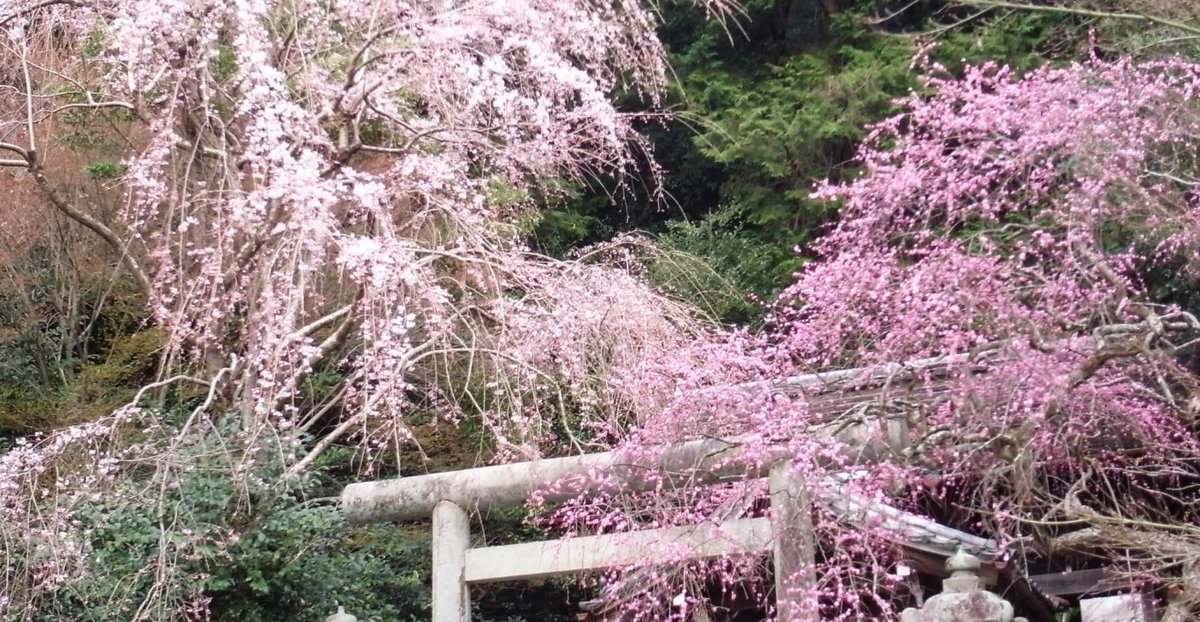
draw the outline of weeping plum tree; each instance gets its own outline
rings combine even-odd
[[[206,566],[188,561],[219,558],[289,478],[303,476],[332,444],[357,444],[365,458],[397,456],[414,445],[410,416],[423,411],[454,422],[469,417],[508,455],[536,455],[551,438],[569,442],[591,422],[617,426],[620,413],[603,389],[612,368],[633,365],[645,352],[682,346],[698,326],[690,311],[656,295],[632,272],[594,258],[634,264],[630,247],[600,249],[577,262],[556,262],[530,253],[519,241],[530,212],[565,184],[628,170],[647,155],[629,117],[609,101],[615,90],[640,94],[654,104],[665,81],[653,12],[636,1],[219,0],[0,1],[3,54],[1,165],[39,199],[6,219],[29,219],[53,209],[100,238],[145,297],[151,321],[166,334],[160,378],[110,417],[22,443],[0,457],[4,566],[0,574],[0,618],[25,619],[83,615],[64,604],[135,620],[203,619],[208,606]],[[99,572],[96,547],[111,544],[119,509],[147,504],[145,555],[106,595],[79,587]],[[118,153],[103,164],[104,187],[83,189],[76,181],[80,145],[61,139],[64,128],[80,124],[101,128]],[[210,477],[200,487],[213,496],[201,512],[179,488],[188,477]]]
[[[624,377],[619,386],[644,408],[641,425],[625,442],[626,451],[643,453],[679,439],[712,436],[737,440],[747,461],[763,460],[790,442],[796,466],[817,500],[820,569],[806,601],[831,621],[892,617],[904,587],[893,571],[897,557],[873,542],[896,540],[896,534],[830,503],[855,492],[997,539],[1019,567],[1036,567],[1053,554],[1076,560],[1094,558],[1126,570],[1131,580],[1165,588],[1174,619],[1191,619],[1200,609],[1200,426],[1192,353],[1200,325],[1183,300],[1164,299],[1164,279],[1194,280],[1200,231],[1198,160],[1200,65],[1183,58],[1146,62],[1095,59],[1018,75],[1002,66],[984,65],[952,78],[939,66],[925,66],[925,88],[902,102],[905,111],[873,127],[858,156],[864,170],[854,181],[818,187],[817,194],[841,202],[840,220],[814,245],[817,255],[773,306],[764,332],[724,334]],[[680,492],[674,499],[623,499],[610,492],[557,509],[550,520],[574,529],[633,529],[640,525],[732,519],[762,511],[762,485],[722,486]],[[627,605],[648,619],[689,615],[715,583],[684,573],[654,572],[667,594],[688,594],[673,601],[629,597]],[[721,585],[737,585],[751,566],[724,563],[691,570],[722,575]],[[857,373],[788,381],[800,374],[849,368]]]

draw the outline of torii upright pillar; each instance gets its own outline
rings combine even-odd
[[[812,500],[807,486],[794,472],[794,464],[785,460],[774,463],[769,471],[768,484],[770,493],[777,622],[815,622],[819,619],[816,604],[815,541],[812,519]]]
[[[460,506],[451,501],[443,500],[435,505],[432,515],[432,622],[470,622],[470,602],[469,587],[465,579],[466,563],[466,553],[470,543],[470,529],[469,516]]]

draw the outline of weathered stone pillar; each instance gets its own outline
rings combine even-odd
[[[772,465],[769,474],[777,617],[777,622],[817,622],[818,613],[815,603],[816,578],[815,571],[815,540],[813,530],[811,496],[805,483],[793,473],[793,464],[789,461],[781,461]]]
[[[999,596],[983,589],[979,571],[982,564],[978,558],[961,550],[946,560],[946,568],[950,575],[943,583],[943,591],[927,600],[921,609],[907,609],[901,613],[901,622],[1026,622],[1024,618],[1015,618],[1012,605]]]
[[[470,539],[469,517],[461,507],[450,501],[442,500],[435,505],[432,516],[432,622],[470,622],[470,604],[469,589],[465,579],[465,561]]]
[[[357,622],[357,618],[351,614],[345,612],[344,607],[338,605],[338,611],[335,613],[325,618],[325,622]]]

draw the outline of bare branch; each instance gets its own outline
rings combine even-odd
[[[105,101],[103,102],[75,103],[61,105],[51,110],[50,115],[54,115],[67,110],[80,108],[87,109],[119,108],[131,111],[137,111],[136,107],[130,103],[122,101]]]
[[[345,421],[321,439],[306,455],[287,470],[286,476],[291,477],[301,473],[327,449],[340,438],[356,425],[360,425],[366,421],[365,413],[358,413]]]
[[[6,26],[13,21],[45,8],[58,5],[77,7],[85,6],[85,3],[77,0],[48,0],[31,6],[0,19],[0,27]]]
[[[1085,16],[1106,19],[1144,21],[1191,34],[1200,35],[1200,27],[1158,16],[1129,12],[1113,12],[1079,8],[1043,5],[1036,5],[1017,2],[1008,2],[1000,0],[957,0],[960,4],[988,9],[1008,9]]]
[[[46,177],[42,168],[35,160],[28,165],[34,179],[42,193],[54,207],[68,217],[94,232],[107,242],[121,256],[123,261],[134,276],[140,290],[147,295],[152,291],[151,280],[146,272],[129,252],[126,246],[117,234],[109,227],[91,215],[78,209],[57,192]],[[36,156],[31,152],[31,158]]]
[[[346,316],[352,309],[352,305],[347,305],[318,319],[295,331],[289,336],[289,340],[296,341],[310,335],[316,331]]]
[[[19,155],[24,166],[28,166],[29,155],[27,150],[17,145],[13,144],[0,142],[0,150],[10,151]]]
[[[29,69],[28,52],[28,47],[23,39],[21,46],[21,64],[23,77],[26,89],[26,114],[27,134],[29,158],[36,153],[36,144],[33,99],[33,87]]]

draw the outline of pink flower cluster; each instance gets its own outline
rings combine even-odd
[[[875,126],[859,153],[863,173],[850,182],[818,187],[818,195],[842,201],[839,221],[813,246],[820,259],[808,264],[772,306],[765,331],[725,333],[627,371],[618,386],[638,408],[637,427],[624,436],[623,450],[642,457],[672,442],[712,436],[737,440],[739,461],[749,464],[775,459],[782,444],[818,495],[823,482],[842,481],[855,494],[927,514],[965,530],[1006,542],[1046,537],[1037,525],[1060,519],[1132,520],[1189,522],[1200,514],[1195,500],[1171,493],[1200,458],[1190,396],[1198,386],[1174,354],[1200,326],[1188,310],[1155,303],[1144,285],[1149,271],[1165,262],[1193,269],[1200,235],[1195,154],[1200,130],[1200,64],[1181,59],[1092,61],[1040,69],[1021,75],[995,65],[968,68],[961,77],[942,77],[943,68],[928,65],[925,88],[902,101],[906,111]],[[867,528],[833,512],[819,512],[818,588],[808,596],[832,619],[887,619],[897,612],[879,586],[903,587],[890,578],[897,536]],[[552,517],[572,532],[629,530],[646,526],[720,520],[763,512],[761,483],[654,492],[657,502],[609,489],[559,509]],[[1135,564],[1148,576],[1169,571],[1170,549],[1143,551]],[[757,569],[710,566],[722,585],[755,580]],[[713,579],[691,578],[688,602],[703,602]],[[1026,544],[1020,564],[1048,553]],[[1167,518],[1158,504],[1166,497],[1177,513]],[[1071,509],[1083,494],[1087,512]],[[1103,546],[1129,553],[1114,539]],[[1090,492],[1097,480],[1109,489]]]

